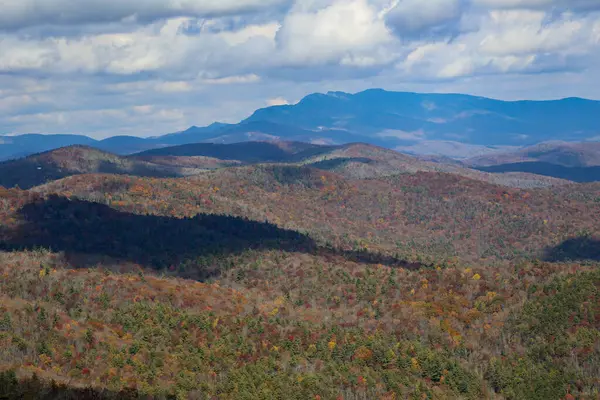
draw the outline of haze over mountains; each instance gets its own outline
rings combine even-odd
[[[0,137],[0,160],[14,158],[75,144],[91,146],[118,154],[130,154],[155,148],[201,142],[219,143],[224,144],[249,141],[280,140],[328,144],[339,144],[362,142],[418,154],[433,154],[458,158],[465,158],[508,150],[552,140],[573,141],[591,141],[600,139],[600,101],[572,98],[550,101],[504,101],[459,94],[419,94],[374,89],[354,94],[335,92],[308,95],[297,104],[270,107],[258,110],[248,118],[237,124],[216,123],[206,127],[192,127],[184,131],[151,138],[120,136],[99,140],[77,135],[28,135]]]

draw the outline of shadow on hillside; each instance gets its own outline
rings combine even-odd
[[[149,268],[159,269],[176,267],[182,277],[204,280],[220,274],[219,268],[229,263],[223,257],[242,253],[248,250],[273,250],[342,256],[349,260],[409,268],[420,268],[418,264],[411,264],[383,255],[361,252],[349,252],[332,249],[319,248],[311,238],[295,231],[282,229],[273,224],[229,216],[200,214],[192,218],[180,218],[149,215],[140,215],[119,211],[101,204],[79,200],[71,200],[54,195],[46,199],[25,205],[18,213],[24,222],[16,230],[0,232],[0,250],[8,251],[47,248],[65,253],[66,259],[77,265],[90,267],[97,264],[100,256],[116,260],[127,261]],[[188,271],[185,266],[187,261],[192,261],[194,266],[202,265],[202,271],[195,267]]]
[[[73,387],[53,381],[48,382],[40,380],[35,374],[31,377],[18,380],[16,374],[12,371],[0,372],[0,399],[33,399],[56,400],[109,400],[116,399],[123,400],[150,399],[150,396],[145,396],[133,389],[129,389],[118,392],[113,392],[106,389],[101,389],[89,387],[83,388]],[[175,399],[175,396],[165,396],[166,399]]]
[[[555,262],[576,261],[600,261],[600,241],[591,237],[584,236],[567,240],[557,246],[547,249],[544,258],[547,261]]]
[[[479,167],[475,169],[485,172],[495,173],[518,172],[523,172],[569,180],[580,183],[600,181],[600,167],[596,166],[588,167],[567,167],[560,165],[542,162],[523,162],[517,163],[504,164],[487,167]]]
[[[319,161],[308,165],[307,166],[319,169],[326,170],[332,170],[339,167],[342,167],[349,163],[354,163],[371,164],[375,162],[374,160],[368,158],[360,157],[356,157],[354,158],[338,158]]]

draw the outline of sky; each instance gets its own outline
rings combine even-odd
[[[47,133],[84,134],[98,139],[116,135],[151,136],[182,130],[192,125],[203,126],[215,121],[237,122],[263,106],[295,103],[309,93],[332,91],[356,92],[374,87],[400,91],[465,93],[502,99],[550,99],[576,96],[600,100],[600,0],[81,0],[0,0],[0,134]]]

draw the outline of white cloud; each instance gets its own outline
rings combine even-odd
[[[384,21],[378,14],[378,10],[366,0],[335,0],[325,8],[312,9],[298,2],[296,7],[285,17],[276,38],[281,54],[283,64],[296,65],[331,63],[338,63],[344,60],[345,65],[370,65],[389,62],[388,57],[377,51],[383,45],[390,44],[393,40],[392,36]]]
[[[221,85],[236,84],[240,84],[255,83],[260,81],[262,79],[258,75],[254,74],[250,74],[246,75],[243,75],[214,78],[202,79],[201,82],[212,85]]]
[[[155,90],[159,92],[171,93],[182,92],[187,92],[192,90],[192,86],[189,82],[183,81],[174,81],[172,82],[163,82],[159,83],[155,86]]]
[[[490,33],[482,40],[480,48],[484,53],[503,56],[542,53],[556,51],[567,48],[577,41],[585,25],[579,20],[564,20],[549,24],[544,24],[545,14],[539,11],[495,11],[490,13]]]
[[[268,106],[277,106],[286,105],[290,104],[289,101],[282,97],[274,97],[276,98],[271,98],[266,101],[268,102],[266,102]]]
[[[549,21],[545,12],[538,10],[516,9],[512,10],[488,10],[480,19],[481,24],[478,30],[464,33],[450,41],[442,40],[431,43],[417,43],[410,53],[397,67],[407,76],[412,75],[427,79],[450,79],[469,76],[508,73],[530,73],[581,68],[573,60],[593,62],[595,54],[600,54],[600,47],[598,41],[594,39],[595,19],[566,14]]]

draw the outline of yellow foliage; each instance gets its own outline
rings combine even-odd
[[[328,343],[328,347],[330,350],[334,350],[336,346],[336,342],[332,340]]]
[[[411,364],[412,368],[416,370],[420,368],[419,363],[417,359],[413,357],[412,359],[411,357]]]
[[[39,357],[41,361],[44,365],[50,365],[52,361],[52,359],[48,356],[45,354],[41,354]]]
[[[473,280],[480,280],[481,278],[482,277],[478,274],[476,274],[473,276]]]

